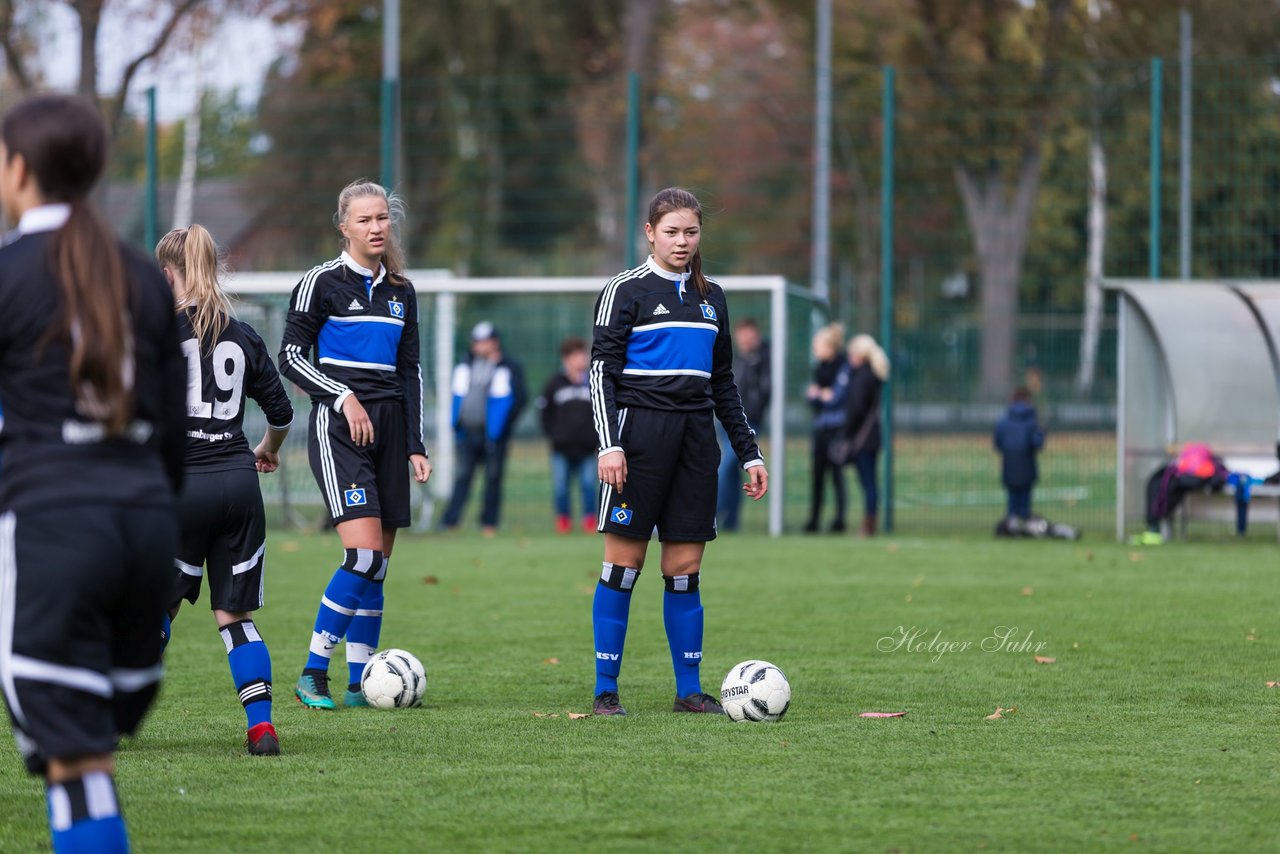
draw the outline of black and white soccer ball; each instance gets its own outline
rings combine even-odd
[[[426,689],[426,676],[424,667],[417,657],[402,649],[391,648],[375,653],[364,668],[361,678],[361,691],[370,706],[377,709],[410,708],[420,706]]]
[[[735,665],[726,676],[721,687],[721,705],[732,721],[768,722],[780,720],[790,706],[791,690],[788,680],[780,669],[767,661],[757,660],[748,660]]]

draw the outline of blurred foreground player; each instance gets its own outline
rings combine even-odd
[[[53,851],[128,851],[128,837],[114,785],[116,740],[137,730],[160,685],[162,612],[177,541],[174,495],[182,477],[184,368],[170,290],[153,262],[119,242],[89,204],[89,194],[107,162],[108,131],[89,100],[49,95],[28,98],[7,112],[0,128],[0,198],[8,221],[17,223],[0,254],[0,398],[5,471],[0,483],[0,682],[20,752],[30,772],[45,776]]]

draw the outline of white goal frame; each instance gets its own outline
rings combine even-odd
[[[434,316],[426,320],[434,326],[434,348],[436,402],[435,422],[436,444],[429,451],[433,466],[433,495],[439,500],[448,500],[454,476],[454,438],[451,413],[451,381],[457,338],[456,300],[459,295],[478,296],[579,293],[600,293],[608,279],[600,277],[455,278],[448,270],[414,269],[406,272],[418,293],[435,297]],[[775,538],[783,531],[783,503],[785,476],[785,377],[787,341],[787,283],[783,276],[716,276],[716,280],[727,292],[740,291],[768,292],[770,299],[768,326],[771,362],[770,367],[772,393],[768,417],[770,454],[765,460],[770,473],[768,519],[768,533]],[[289,295],[306,271],[259,273],[241,271],[227,281],[227,291],[234,294]]]

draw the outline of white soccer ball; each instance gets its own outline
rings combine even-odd
[[[361,678],[362,693],[371,707],[379,709],[408,708],[420,706],[425,692],[426,684],[425,670],[420,660],[406,650],[391,648],[375,653],[364,668]]]
[[[790,706],[791,690],[788,680],[780,669],[767,661],[749,660],[735,665],[726,676],[721,687],[721,704],[732,721],[768,722],[780,720]]]

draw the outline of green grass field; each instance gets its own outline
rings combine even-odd
[[[590,605],[601,545],[597,537],[403,537],[392,562],[383,646],[404,646],[424,659],[430,679],[424,709],[305,712],[291,697],[319,595],[339,552],[335,536],[274,534],[270,543],[268,603],[258,622],[274,654],[281,758],[253,758],[242,754],[243,722],[210,614],[190,607],[177,620],[163,693],[145,728],[119,754],[120,791],[137,851],[497,850],[671,849],[904,851],[1149,849],[1242,851],[1274,849],[1280,719],[1280,656],[1280,592],[1274,543],[1180,544],[1139,552],[1107,542],[1005,542],[971,539],[721,537],[709,550],[702,584],[707,623],[704,683],[712,691],[735,661],[759,656],[780,665],[792,681],[794,702],[782,723],[755,725],[671,713],[672,675],[661,622],[661,583],[654,563],[638,586],[622,678],[626,719],[568,718],[590,708],[592,680]],[[0,747],[1,851],[47,850],[42,787],[23,775],[13,746]],[[1037,665],[1032,650],[982,650],[1003,625],[1055,662]],[[936,649],[889,648],[915,627]],[[900,710],[905,718],[870,721],[858,712]],[[999,706],[1018,710],[999,720],[985,720]],[[938,657],[938,643],[960,644]]]

